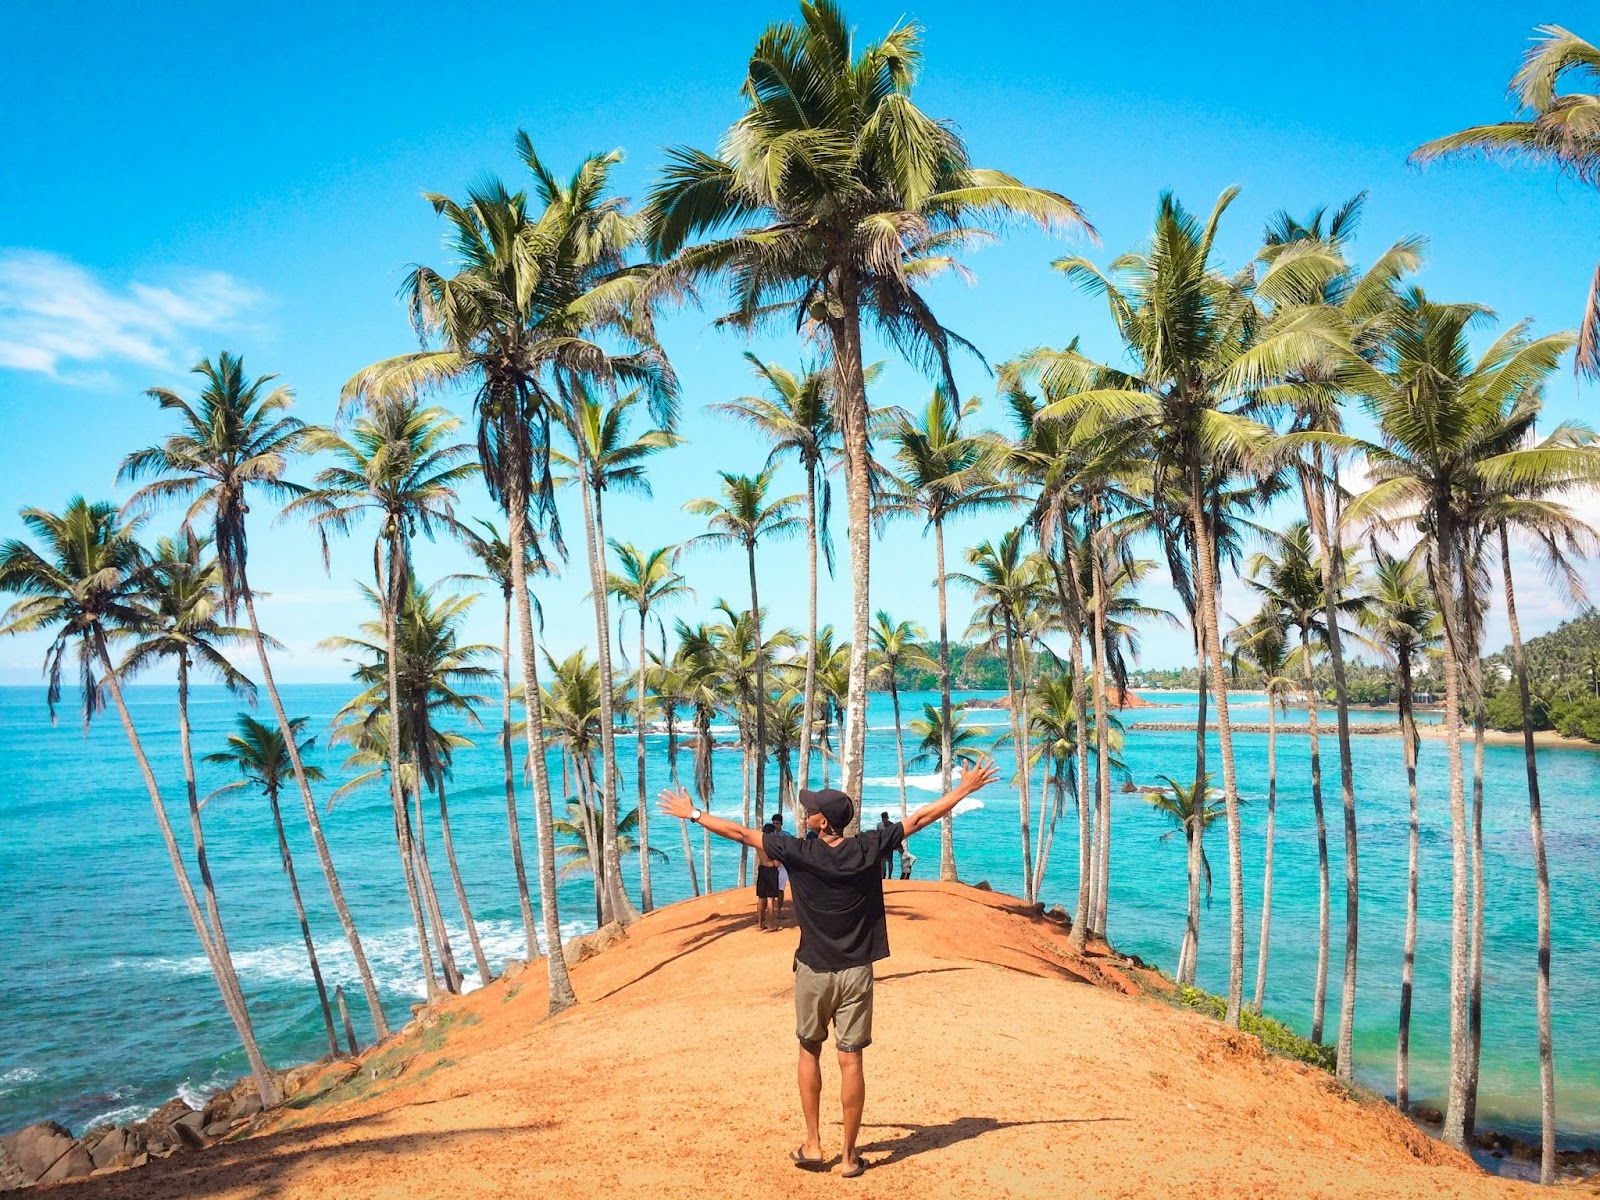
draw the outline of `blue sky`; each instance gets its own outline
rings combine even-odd
[[[622,192],[641,197],[670,143],[711,147],[736,114],[745,55],[764,25],[793,11],[777,1],[756,5],[608,5],[601,20],[585,6],[295,5],[14,6],[7,15],[9,60],[0,80],[0,500],[0,537],[17,536],[20,505],[61,506],[72,492],[124,498],[113,482],[121,457],[167,432],[144,387],[191,387],[184,372],[199,356],[227,348],[296,387],[304,419],[329,420],[340,385],[359,367],[412,345],[395,290],[408,263],[445,264],[439,223],[419,193],[459,193],[484,171],[520,179],[510,141],[520,127],[562,172],[588,151],[625,147]],[[1231,265],[1246,264],[1266,217],[1370,193],[1358,251],[1364,261],[1408,233],[1430,240],[1422,283],[1439,298],[1474,300],[1545,331],[1574,325],[1599,248],[1596,195],[1547,173],[1465,162],[1415,171],[1404,156],[1424,139],[1509,112],[1502,92],[1535,24],[1584,15],[1517,3],[1323,7],[1305,20],[1276,5],[994,6],[857,2],[847,9],[862,37],[877,36],[907,14],[926,28],[919,105],[959,124],[976,161],[1072,195],[1099,229],[1100,245],[1020,233],[969,258],[977,283],[940,282],[930,293],[938,313],[996,363],[1030,346],[1081,336],[1091,353],[1116,355],[1106,316],[1050,272],[1049,259],[1071,249],[1104,262],[1144,237],[1160,189],[1203,211],[1228,184],[1243,186],[1219,242]],[[662,338],[682,381],[687,446],[656,460],[654,499],[611,502],[607,532],[645,546],[680,541],[700,531],[681,503],[713,489],[712,468],[755,471],[765,449],[702,407],[750,391],[741,338],[709,329],[710,312],[686,311],[667,318]],[[340,548],[326,577],[303,530],[268,526],[264,512],[252,539],[252,577],[270,593],[263,619],[289,646],[286,679],[342,679],[348,667],[314,645],[364,617],[354,586],[370,564],[370,530]],[[903,524],[874,549],[874,604],[933,625],[932,542]],[[762,552],[763,599],[779,622],[804,622],[804,552],[793,543]],[[698,596],[678,611],[689,618],[745,591],[737,554],[693,549],[683,561]],[[594,638],[576,570],[546,594],[549,641],[560,652]],[[0,644],[0,683],[36,680],[42,644],[14,638]],[[919,405],[929,383],[892,363],[875,400]],[[1559,621],[1564,605],[1529,574],[1526,624],[1534,633]],[[1187,636],[1152,627],[1143,658],[1153,666],[1187,660]],[[1593,401],[1564,373],[1549,391],[1552,416],[1585,416]],[[957,377],[1000,420],[991,378],[970,360]],[[423,546],[418,565],[429,576],[463,568],[453,548]],[[749,348],[791,365],[802,355],[794,339],[764,337]],[[824,620],[848,620],[844,580],[824,586]],[[1000,518],[956,527],[956,547],[1000,531]],[[493,601],[482,605],[473,632],[491,642],[499,629]],[[957,596],[952,623],[963,624],[969,605]],[[490,512],[475,494],[465,511]]]

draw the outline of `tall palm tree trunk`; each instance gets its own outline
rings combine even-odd
[[[206,913],[218,963],[221,968],[219,983],[227,992],[230,1003],[241,1011],[245,1011],[245,1000],[226,938],[209,863],[201,820],[191,740],[191,726],[188,707],[189,691],[187,654],[180,654],[177,670],[179,739],[185,779],[187,804],[195,856],[201,881]]]
[[[242,1002],[236,1002],[228,984],[217,949],[190,881],[155,778],[130,714],[102,632],[97,626],[93,631],[94,649],[104,672],[104,683],[110,690],[126,735],[144,780],[162,838],[186,908],[246,1054],[263,1106],[276,1107],[281,1099],[275,1078],[261,1055],[248,1014]]]
[[[936,548],[936,584],[939,627],[939,666],[941,713],[940,778],[941,794],[950,791],[952,772],[952,732],[951,671],[950,663],[944,533],[942,519],[935,519],[934,524]],[[941,820],[941,842],[940,881],[954,881],[958,879],[953,846],[953,814],[946,814]]]
[[[615,735],[614,686],[604,552],[605,546],[601,492],[586,484],[579,489],[583,493],[585,533],[588,549],[592,596],[596,622],[597,654],[600,676],[601,748],[603,779],[601,795],[602,829],[602,850],[606,885],[610,897],[613,918],[625,926],[638,919],[640,914],[628,895],[624,883],[617,837],[619,787]]]
[[[1504,527],[1501,531],[1503,577],[1514,664],[1518,685],[1530,808],[1530,831],[1536,879],[1537,937],[1536,1012],[1538,1030],[1542,1132],[1540,1170],[1540,1183],[1553,1184],[1555,1175],[1556,1104],[1551,1017],[1550,975],[1551,945],[1551,898],[1531,709],[1529,679],[1516,609],[1508,539]]]
[[[741,720],[741,776],[742,810],[741,823],[748,827],[751,822],[751,760],[748,745],[748,725]],[[740,848],[739,873],[739,888],[748,887],[748,863],[750,846],[741,843]]]
[[[1268,786],[1263,869],[1262,900],[1257,970],[1252,1008],[1259,1017],[1264,1011],[1264,1000],[1269,958],[1275,836],[1277,706],[1268,681],[1268,745],[1267,756]]]
[[[1092,528],[1089,549],[1091,557],[1091,584],[1093,595],[1093,688],[1096,728],[1096,892],[1094,901],[1093,933],[1108,941],[1109,877],[1111,843],[1109,715],[1107,710],[1106,681],[1107,653],[1105,612],[1106,596],[1103,566],[1099,548],[1093,544],[1093,537],[1098,531],[1098,505],[1091,514]]]
[[[867,682],[871,619],[870,584],[871,522],[867,419],[869,411],[863,369],[858,282],[849,278],[839,281],[840,317],[828,320],[833,360],[842,401],[840,420],[846,472],[847,508],[847,536],[852,582],[851,651],[841,745],[842,789],[855,800],[859,814],[865,755]],[[949,877],[954,878],[953,857]]]
[[[331,1052],[337,1058],[341,1053],[328,996],[293,865],[292,856],[282,820],[277,788],[267,788],[267,793],[279,846],[282,866],[288,880],[297,918],[300,926]]]
[[[806,517],[808,564],[808,619],[802,706],[802,723],[798,777],[800,789],[809,789],[815,718],[818,618],[818,539],[820,535],[816,502],[817,482],[816,464],[808,460],[806,464]],[[797,796],[794,814],[798,829],[801,815]]]
[[[641,607],[639,615],[640,626],[638,642],[638,676],[635,717],[636,733],[636,758],[637,808],[640,836],[641,903],[643,911],[647,912],[654,908],[648,836],[645,729],[647,704],[646,673],[646,647],[645,628],[648,612],[648,605]]]
[[[901,710],[897,684],[891,671],[889,682],[889,688],[893,713],[897,759],[898,785],[901,821],[905,821],[908,815],[906,771]]]
[[[1402,1114],[1409,1110],[1410,1031],[1418,922],[1419,882],[1419,824],[1417,766],[1418,741],[1414,715],[1410,645],[1399,646],[1397,671],[1399,692],[1398,703],[1408,792],[1409,810],[1406,909],[1396,1053],[1396,1103]]]
[[[427,1002],[432,1003],[439,990],[428,945],[427,922],[436,919],[428,902],[428,882],[416,869],[417,855],[402,775],[401,750],[403,717],[398,687],[398,614],[402,596],[400,585],[401,554],[395,518],[391,516],[381,538],[387,554],[378,578],[383,611],[389,727],[388,750],[388,778],[391,801],[408,895],[412,899],[414,920],[423,968]],[[446,990],[451,990],[452,968],[444,962],[445,954],[441,945],[440,955]],[[380,560],[375,548],[374,565],[376,571]],[[435,937],[442,937],[442,930],[435,929]]]
[[[677,762],[677,746],[675,725],[676,717],[676,706],[670,703],[663,705],[666,723],[667,755],[671,785],[675,790],[680,786]],[[687,821],[679,820],[683,844],[684,858],[690,878],[692,895],[698,897],[701,893]],[[666,653],[663,647],[663,660]]]
[[[1077,601],[1081,588],[1074,578],[1069,620],[1072,626],[1069,659],[1073,680],[1075,735],[1075,765],[1078,782],[1076,799],[1078,852],[1078,885],[1071,942],[1079,953],[1084,952],[1091,916],[1092,890],[1092,844],[1093,828],[1089,805],[1087,748],[1088,744],[1086,705],[1083,693],[1085,680],[1082,647],[1084,633],[1082,607]],[[1057,575],[1058,590],[1064,599],[1069,593],[1062,587],[1059,569]]]
[[[1199,839],[1189,835],[1186,839],[1186,894],[1187,912],[1185,930],[1180,955],[1179,983],[1192,985],[1195,981],[1200,933],[1200,892],[1202,844]],[[1201,821],[1207,797],[1206,746],[1207,657],[1203,649],[1204,639],[1197,641],[1199,693],[1196,744],[1196,772],[1194,790],[1191,796],[1191,818]]]
[[[524,858],[522,850],[517,808],[511,713],[511,678],[512,596],[508,589],[504,595],[503,634],[501,652],[501,698],[502,722],[501,733],[509,841],[526,944],[526,958],[530,963],[537,955],[537,942]]]
[[[1029,659],[1025,641],[1019,649],[1019,663],[1020,737],[1019,757],[1021,832],[1023,845],[1024,878],[1028,901],[1037,901],[1039,888],[1034,875],[1034,861],[1031,855],[1031,735],[1029,693]]]
[[[1217,711],[1219,749],[1222,765],[1225,816],[1227,831],[1230,915],[1229,926],[1229,981],[1224,1020],[1236,1028],[1240,1022],[1243,993],[1245,920],[1242,869],[1242,837],[1227,685],[1221,650],[1216,553],[1201,492],[1199,471],[1195,469],[1191,476],[1192,519],[1199,556],[1200,605],[1205,627],[1212,685]]]
[[[602,862],[602,833],[597,832],[599,828],[597,817],[599,810],[595,797],[598,786],[592,760],[587,750],[581,753],[574,750],[571,752],[573,776],[583,817],[582,829],[594,892],[597,923],[603,927],[613,920],[610,891],[606,886],[603,871],[596,866]]]
[[[508,524],[513,594],[516,611],[523,681],[527,753],[533,776],[541,915],[549,981],[549,1012],[552,1016],[576,1003],[562,949],[554,849],[553,814],[547,764],[544,753],[544,725],[537,667],[531,605],[524,562],[528,498],[522,484],[519,471],[513,468],[505,499]]]
[[[376,1039],[381,1041],[389,1036],[390,1031],[372,973],[336,872],[292,727],[277,689],[254,605],[254,597],[241,562],[239,592],[243,600],[265,687],[283,738],[322,872],[362,984]]]
[[[1030,816],[1030,805],[1027,799],[1027,777],[1029,766],[1025,754],[1022,730],[1019,721],[1021,706],[1017,691],[1017,666],[1015,641],[1007,618],[1005,631],[1006,649],[1006,668],[1008,691],[1008,705],[1014,752],[1022,800],[1019,806],[1021,845],[1023,864],[1023,900],[1030,905],[1033,900]]]
[[[766,683],[763,641],[755,556],[755,545],[753,540],[746,544],[748,576],[751,598],[752,634],[756,656],[755,673],[756,690],[754,719],[755,755],[753,760],[756,827],[765,823],[765,769],[767,749],[766,716],[769,700]],[[860,822],[859,790],[852,794],[857,803],[854,820],[858,829]],[[864,645],[861,649],[863,656],[867,650]]]
[[[482,984],[486,987],[492,980],[492,976],[465,890],[454,849],[444,782],[441,778],[436,789],[436,793],[440,814],[442,838],[453,889],[462,914],[470,945]]]
[[[1479,1085],[1482,1033],[1482,998],[1485,909],[1486,896],[1483,845],[1483,819],[1486,716],[1480,677],[1473,685],[1473,763],[1470,858],[1471,888],[1468,1001],[1468,1054],[1465,1129],[1469,1138],[1475,1130],[1476,1103]],[[1478,652],[1475,645],[1472,656],[1475,660]]]
[[[446,990],[452,993],[460,993],[463,976],[458,968],[427,855],[423,792],[419,771],[416,789],[405,789],[408,801],[414,805],[415,830],[409,830],[414,853],[413,868],[418,878],[429,922],[433,929],[434,939]]]
[[[1354,1028],[1358,965],[1359,901],[1358,845],[1347,683],[1343,657],[1335,572],[1342,569],[1342,549],[1338,532],[1338,514],[1330,521],[1325,502],[1323,482],[1303,477],[1306,503],[1322,547],[1321,576],[1330,666],[1334,684],[1345,855],[1345,950],[1336,1051],[1336,1076],[1349,1083],[1353,1078]],[[1336,484],[1333,502],[1338,506]]]
[[[1309,732],[1311,788],[1317,839],[1319,892],[1318,945],[1313,994],[1312,1041],[1321,1045],[1324,1024],[1330,941],[1330,883],[1325,813],[1323,803],[1318,706],[1311,662],[1311,633],[1308,625],[1301,624],[1302,660]]]
[[[1468,1015],[1468,863],[1466,807],[1462,751],[1460,663],[1465,649],[1458,624],[1459,603],[1453,569],[1449,559],[1455,531],[1447,516],[1434,532],[1434,545],[1430,547],[1430,573],[1443,624],[1442,666],[1445,689],[1445,716],[1451,821],[1452,884],[1451,889],[1451,947],[1449,1025],[1449,1068],[1442,1136],[1447,1143],[1464,1151],[1466,1142]]]

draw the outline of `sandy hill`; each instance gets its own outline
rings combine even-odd
[[[581,1005],[548,1021],[540,965],[431,1010],[388,1045],[321,1072],[280,1111],[259,1119],[248,1138],[51,1190],[49,1195],[78,1198],[309,1197],[460,1200],[464,1197],[823,1197],[827,1196],[1294,1197],[1535,1196],[1532,1187],[1487,1177],[1374,1099],[1350,1096],[1325,1073],[1266,1054],[1254,1038],[1140,992],[1158,980],[1117,966],[1106,953],[1075,957],[1061,927],[1022,912],[1015,899],[959,885],[891,884],[891,960],[881,965],[862,1152],[872,1166],[858,1181],[799,1171],[784,1156],[802,1137],[794,1093],[790,962],[796,933],[757,933],[744,894],[721,893],[654,912],[573,972]],[[837,1070],[825,1051],[824,1141],[838,1150]]]

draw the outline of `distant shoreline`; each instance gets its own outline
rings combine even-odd
[[[1534,743],[1537,748],[1600,751],[1600,744],[1579,738],[1565,736],[1553,729],[1534,732]],[[1197,721],[1183,722],[1132,722],[1125,727],[1130,731],[1157,732],[1197,732]],[[1398,725],[1362,722],[1350,724],[1352,735],[1398,737],[1400,732]],[[1523,732],[1488,729],[1484,735],[1485,745],[1522,747],[1524,740]],[[1417,725],[1419,737],[1442,742],[1447,736],[1443,723]],[[1307,736],[1309,732],[1309,724],[1302,722],[1280,722],[1275,729],[1279,735]],[[1257,722],[1233,722],[1233,733],[1262,734],[1268,733],[1268,725]],[[1331,738],[1336,735],[1336,726],[1332,720],[1319,723],[1319,735]],[[1469,726],[1462,730],[1464,745],[1469,745],[1474,737]],[[1216,732],[1216,723],[1207,722],[1207,732]]]

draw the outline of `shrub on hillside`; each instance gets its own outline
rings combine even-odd
[[[1258,1037],[1269,1050],[1328,1071],[1334,1070],[1336,1063],[1334,1047],[1319,1045],[1298,1035],[1282,1023],[1270,1017],[1256,1015],[1247,1007],[1241,1014],[1241,1029]],[[1225,1015],[1226,1005],[1224,998],[1190,986],[1181,988],[1181,998],[1184,1006],[1203,1012],[1220,1021]]]

